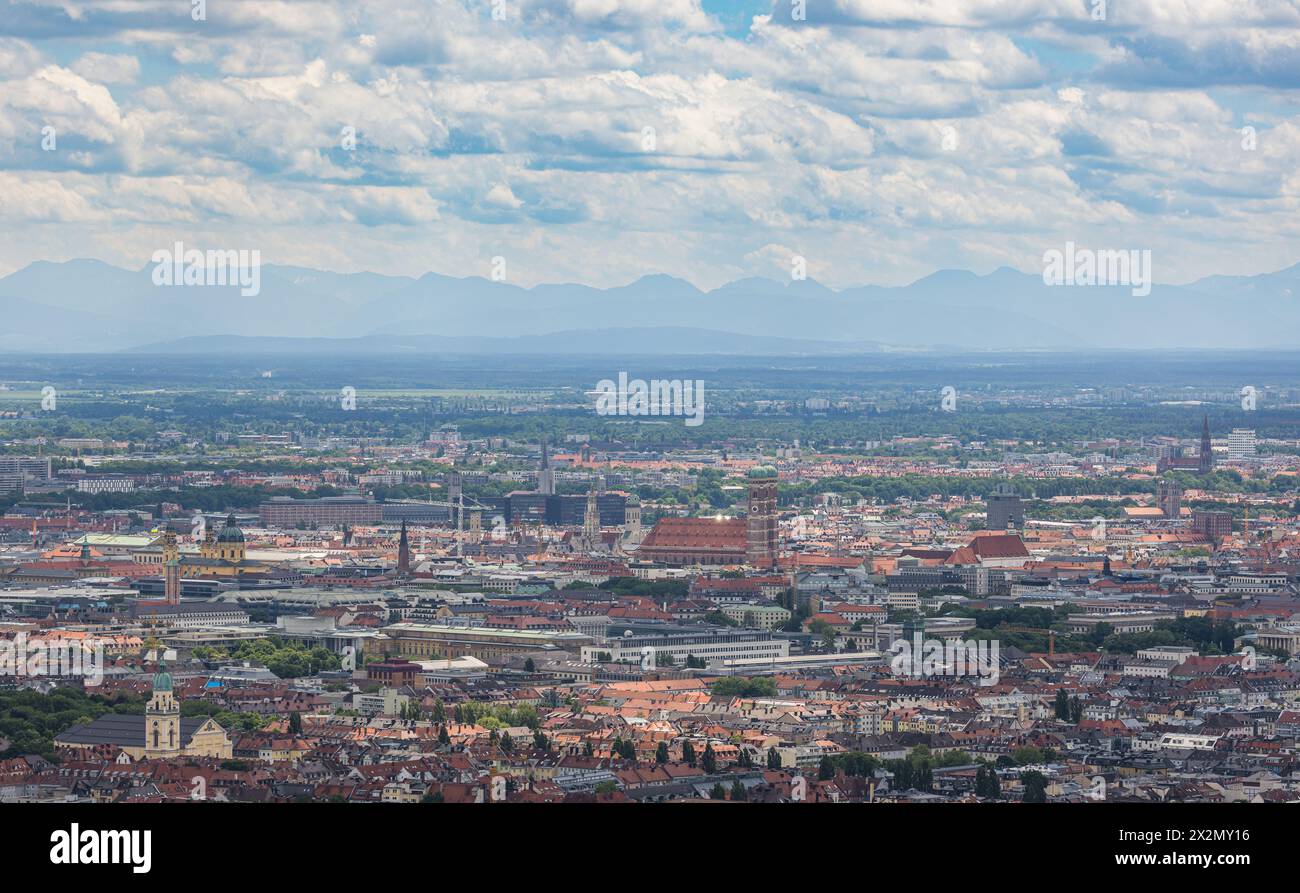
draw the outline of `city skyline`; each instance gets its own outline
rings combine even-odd
[[[780,811],[763,829],[804,831],[788,855],[832,887],[870,863],[906,867],[938,855],[944,879],[1005,864],[1013,877],[1103,867],[1287,865],[1287,814],[1300,791],[1300,0],[0,0],[0,807],[17,860],[192,885],[213,842],[252,842],[291,885],[321,880],[367,892],[428,864],[440,880],[476,848],[588,882],[630,842],[662,841],[669,813],[636,805],[690,803],[704,820]],[[733,886],[775,855],[698,835],[661,853],[709,858]],[[235,852],[206,874],[229,889],[247,863]],[[933,832],[957,807],[980,820]]]

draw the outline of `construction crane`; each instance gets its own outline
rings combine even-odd
[[[447,507],[453,510],[453,517],[456,533],[456,556],[459,561],[463,560],[463,548],[464,514],[466,502],[469,501],[471,509],[484,510],[491,510],[490,506],[485,505],[472,498],[466,499],[462,492],[457,492],[455,501],[420,500],[418,504]]]
[[[1049,641],[1049,658],[1054,656],[1055,653],[1054,648],[1056,632],[1049,628],[1036,628],[1024,626],[1006,626],[1001,628],[1009,631],[1033,633],[1038,634],[1047,634]]]

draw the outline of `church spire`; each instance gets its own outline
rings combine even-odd
[[[181,751],[180,708],[174,694],[173,680],[166,668],[165,656],[160,656],[158,669],[152,679],[152,693],[145,710],[145,731],[144,754],[145,758],[175,756]]]
[[[398,573],[404,575],[409,574],[410,570],[410,552],[406,521],[402,520],[401,529],[399,540],[397,569]]]
[[[1203,422],[1198,468],[1199,474],[1206,474],[1213,470],[1214,464],[1211,438],[1208,423],[1208,413],[1203,416]]]

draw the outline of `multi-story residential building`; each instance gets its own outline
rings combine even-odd
[[[129,477],[121,475],[107,475],[105,476],[87,476],[78,480],[76,486],[78,492],[88,493],[131,492],[135,489],[134,481]]]
[[[1254,429],[1234,428],[1228,436],[1228,457],[1235,460],[1250,458],[1255,456],[1257,447],[1256,440],[1256,433]]]
[[[772,630],[782,626],[790,620],[792,613],[783,607],[772,605],[750,604],[741,603],[724,605],[720,610],[724,615],[738,623],[743,627]]]

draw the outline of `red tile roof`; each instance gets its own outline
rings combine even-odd
[[[678,518],[661,518],[641,545],[641,549],[706,549],[711,550],[744,551],[747,545],[746,522],[742,519]]]

